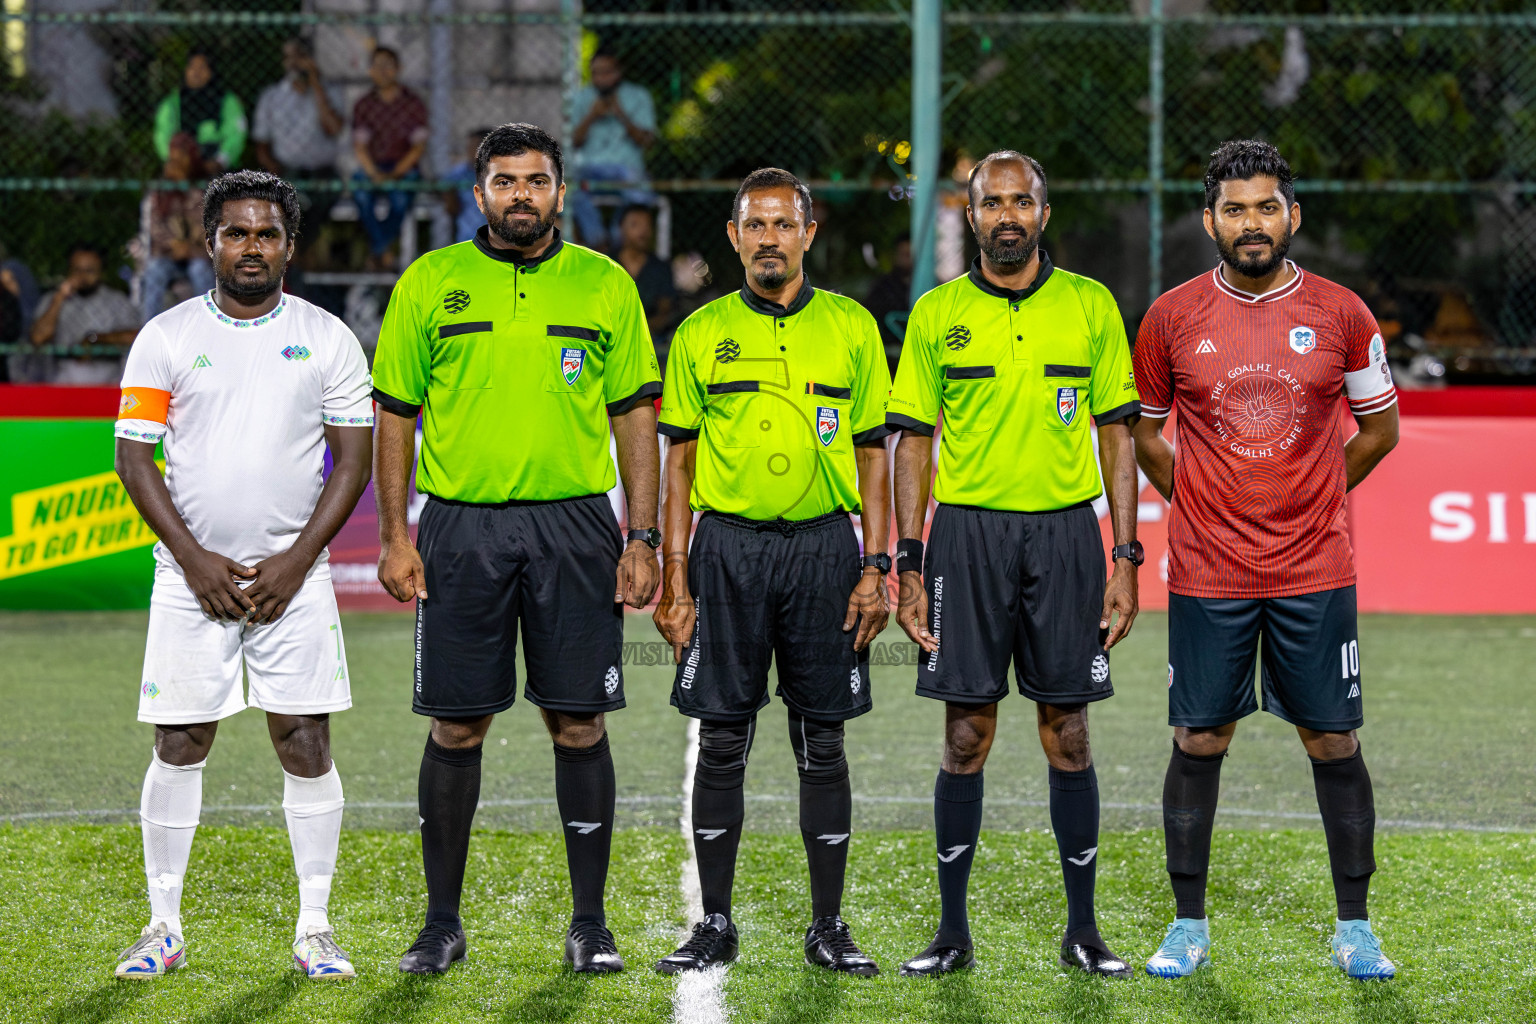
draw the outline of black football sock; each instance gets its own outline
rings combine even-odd
[[[1163,789],[1163,816],[1165,832],[1166,864],[1175,898],[1177,918],[1202,919],[1206,918],[1205,903],[1214,817],[1218,803],[1221,767],[1226,753],[1209,756],[1194,756],[1183,751],[1174,743]]]
[[[1091,766],[1080,771],[1070,772],[1049,767],[1049,789],[1050,817],[1060,856],[1067,902],[1067,937],[1074,937],[1080,930],[1095,928],[1094,898],[1099,832],[1099,797],[1095,769]]]
[[[718,913],[730,919],[734,873],[744,817],[743,787],[754,722],[730,723],[702,721],[700,727],[700,747],[692,792],[693,840],[700,880],[703,912],[707,915]]]
[[[449,749],[439,746],[429,735],[421,764],[418,786],[418,805],[425,877],[428,891],[427,924],[442,924],[456,929],[461,927],[459,911],[471,829],[480,793],[482,748]]]
[[[802,718],[791,710],[789,717],[791,739],[800,780],[800,826],[808,863],[813,920],[840,914],[851,830],[852,802],[848,767],[843,747],[844,727],[842,722],[824,722]]]
[[[554,743],[556,798],[564,833],[573,902],[573,920],[605,922],[604,893],[609,864],[616,795],[615,776],[607,733],[588,748],[570,748]]]
[[[937,867],[941,904],[941,915],[936,941],[943,945],[967,947],[971,945],[966,902],[969,876],[979,837],[983,809],[984,771],[973,774],[952,774],[940,768],[935,783],[935,828],[937,844]]]
[[[1367,899],[1370,878],[1376,867],[1373,850],[1375,816],[1372,784],[1359,745],[1351,757],[1324,761],[1311,759],[1316,794],[1326,836],[1339,920],[1368,920]]]

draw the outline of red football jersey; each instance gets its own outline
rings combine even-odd
[[[1166,417],[1177,407],[1173,501],[1169,535],[1168,590],[1182,595],[1217,598],[1260,598],[1298,595],[1354,584],[1353,554],[1344,521],[1346,481],[1340,401],[1346,396],[1354,414],[1379,413],[1395,403],[1396,395],[1376,322],[1360,298],[1347,289],[1288,264],[1296,274],[1290,284],[1258,297],[1230,287],[1217,268],[1160,296],[1143,319],[1134,349],[1134,371],[1145,417]]]

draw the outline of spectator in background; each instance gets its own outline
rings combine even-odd
[[[486,217],[479,209],[474,195],[477,155],[481,141],[490,133],[491,128],[479,128],[469,133],[466,139],[465,159],[456,164],[445,173],[444,179],[459,184],[460,188],[443,194],[442,200],[445,211],[453,221],[453,242],[462,242],[471,240],[480,226],[486,224]]]
[[[112,385],[121,380],[122,354],[132,343],[141,324],[139,312],[125,294],[102,285],[104,258],[101,248],[83,243],[69,252],[69,273],[59,286],[43,298],[40,313],[30,329],[31,341],[36,347],[51,345],[56,349],[86,349],[81,353],[68,353],[57,361],[51,382],[61,384]]]
[[[195,49],[188,55],[182,86],[163,100],[157,109],[153,135],[157,154],[162,161],[169,157],[171,138],[179,132],[187,132],[197,141],[204,161],[221,171],[237,165],[244,149],[247,131],[247,121],[242,103],[235,93],[225,90],[215,74],[211,58],[205,50]]]
[[[18,343],[22,336],[23,324],[20,299],[20,286],[14,274],[8,269],[0,267],[0,345],[9,345]],[[0,384],[11,380],[8,367],[9,360],[0,359]]]
[[[168,307],[165,295],[175,281],[186,280],[195,293],[204,293],[214,288],[214,274],[203,245],[202,212],[203,194],[201,188],[189,187],[185,189],[156,189],[145,196],[141,211],[144,234],[149,240],[149,252],[141,284],[141,303],[145,322]],[[161,175],[169,181],[191,182],[207,176],[196,141],[189,133],[177,133],[171,140],[170,153]]]
[[[255,144],[256,161],[262,168],[290,181],[337,178],[337,138],[345,124],[338,97],[324,85],[308,41],[298,36],[283,43],[284,78],[263,90],[257,103],[251,137]],[[301,240],[314,234],[314,224],[327,219],[340,194],[334,189],[307,189],[300,191],[303,219],[299,234]]]
[[[892,253],[892,269],[874,282],[864,304],[879,326],[890,371],[894,378],[902,347],[906,320],[910,307],[910,293],[913,265],[910,232],[903,231],[897,237]]]
[[[655,254],[655,211],[648,206],[630,205],[621,212],[617,221],[620,244],[614,256],[635,282],[653,341],[659,349],[670,342],[671,331],[675,324],[674,316],[677,294],[674,284],[671,265]]]
[[[620,240],[610,237],[588,187],[603,182],[626,183],[629,187],[618,190],[628,204],[647,204],[652,197],[646,183],[644,152],[655,140],[656,118],[651,94],[644,87],[623,80],[623,66],[611,51],[600,49],[590,62],[591,83],[577,94],[572,111],[578,119],[572,138],[575,148],[573,163],[578,186],[571,195],[571,211],[583,244],[604,251],[617,246]]]
[[[7,293],[0,299],[9,309],[8,315],[16,318],[11,328],[0,326],[0,344],[16,344],[28,339],[31,320],[38,302],[39,292],[35,276],[24,262],[10,257],[8,250],[0,242],[0,289]],[[0,376],[16,382],[45,380],[47,375],[46,356],[27,350],[0,357]]]
[[[381,46],[374,48],[369,71],[375,87],[356,102],[353,114],[354,149],[360,169],[352,176],[360,220],[370,241],[370,270],[388,269],[388,249],[398,238],[405,217],[414,202],[414,192],[384,187],[393,182],[419,180],[419,166],[428,138],[428,112],[423,100],[399,82],[399,55],[392,49]],[[388,211],[381,220],[376,214],[376,200],[381,197],[388,199]]]

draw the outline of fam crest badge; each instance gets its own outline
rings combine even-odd
[[[830,445],[838,431],[840,423],[839,409],[831,407],[817,407],[817,413],[816,426],[817,434],[821,444],[825,447]]]
[[[1078,396],[1076,387],[1059,387],[1057,391],[1057,414],[1063,425],[1071,425],[1078,409]]]
[[[580,348],[561,348],[560,369],[563,378],[568,385],[573,385],[579,378],[584,368],[585,350]]]
[[[1289,345],[1296,353],[1304,355],[1312,351],[1316,345],[1316,334],[1311,328],[1300,326],[1292,327],[1289,333]]]

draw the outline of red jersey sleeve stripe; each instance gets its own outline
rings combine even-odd
[[[1382,395],[1359,401],[1350,399],[1350,407],[1353,413],[1368,414],[1382,411],[1397,403],[1396,391],[1394,387]]]

